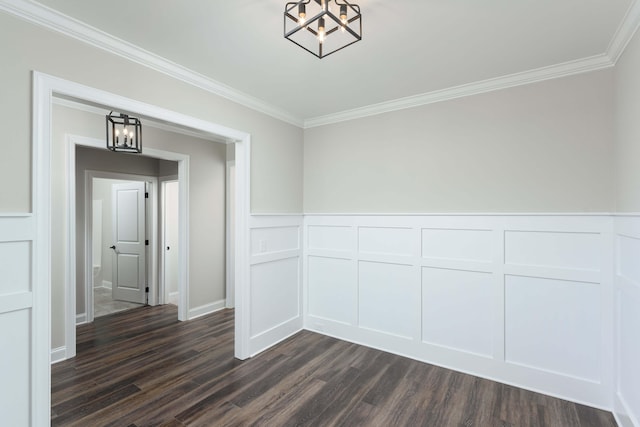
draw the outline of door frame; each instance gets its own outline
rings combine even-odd
[[[160,259],[158,274],[158,304],[169,304],[166,286],[165,267],[166,269],[166,235],[165,231],[166,223],[166,217],[165,213],[166,203],[166,197],[165,192],[167,183],[172,182],[179,182],[177,174],[168,176],[158,177],[159,203],[160,228],[159,233],[159,261]],[[178,284],[178,293],[181,293],[180,284]],[[180,216],[179,216],[178,221],[180,221]]]
[[[69,97],[84,103],[103,105],[118,110],[182,126],[225,138],[230,143],[236,143],[236,299],[234,341],[234,356],[241,360],[249,358],[250,329],[249,242],[250,200],[250,164],[251,138],[250,134],[160,107],[36,71],[34,71],[32,93],[32,207],[34,220],[33,263],[33,272],[31,388],[32,421],[33,425],[46,425],[50,424],[51,398],[51,218],[51,189],[52,103],[54,96]],[[144,154],[149,153],[150,149],[143,149]],[[179,213],[185,219],[184,212]],[[188,270],[182,273],[188,276]],[[186,227],[189,221],[184,221]]]
[[[158,206],[157,199],[158,188],[157,177],[95,170],[86,170],[84,194],[85,200],[85,285],[85,299],[86,321],[91,323],[94,319],[94,288],[92,267],[93,253],[93,179],[98,178],[151,183],[151,188],[149,192],[149,208],[145,213],[145,228],[151,233],[147,237],[151,243],[148,247],[148,260],[145,270],[145,275],[149,288],[148,305],[157,305],[157,296],[158,278],[156,273],[158,269]],[[70,210],[70,216],[75,217],[75,210]]]
[[[127,179],[141,176],[114,172],[94,171],[85,171],[85,178],[85,237],[85,283],[85,319],[78,319],[76,312],[76,286],[70,286],[76,283],[76,177],[76,147],[98,148],[102,150],[104,141],[96,138],[66,134],[66,149],[67,171],[66,175],[67,189],[67,225],[68,235],[67,256],[65,270],[65,359],[71,358],[76,355],[76,324],[93,320],[93,303],[88,300],[89,294],[86,288],[87,284],[93,282],[92,268],[89,267],[92,253],[92,240],[86,240],[92,237],[86,226],[93,220],[91,215],[87,220],[86,213],[92,211],[93,207],[87,208],[86,204],[92,199],[92,194],[87,195],[87,187],[88,181],[87,172],[118,175]],[[143,152],[145,156],[178,162],[178,179],[180,187],[185,187],[186,196],[179,200],[179,209],[189,215],[188,195],[189,156],[157,149],[148,149]],[[187,263],[188,253],[179,258],[179,288],[181,293],[184,288],[185,299],[179,301],[178,320],[188,320],[188,291],[189,287]],[[182,230],[188,230],[188,224],[179,224],[182,239],[188,244],[188,232],[182,233]],[[151,296],[157,286],[150,285],[150,302],[155,301]],[[157,224],[157,207],[151,220]],[[154,226],[152,232],[152,239],[158,239],[153,234],[158,227]],[[153,182],[158,179],[154,177],[143,177]],[[153,200],[158,200],[152,189]],[[150,257],[157,259],[157,252]],[[93,287],[89,290],[93,299]],[[151,245],[152,251],[158,249]]]
[[[231,221],[230,220],[232,212],[231,193],[231,180],[234,179],[234,187],[235,185],[235,159],[226,161],[226,184],[225,182],[226,190],[226,207],[226,219],[225,224],[226,230],[225,247],[226,245],[225,253],[227,254],[225,262],[226,266],[225,282],[226,292],[225,304],[226,308],[235,308],[235,278],[233,274],[235,271],[235,257],[231,250],[235,242],[236,239],[232,239]],[[236,208],[234,199],[233,209],[237,209]],[[234,171],[231,171],[232,167]]]

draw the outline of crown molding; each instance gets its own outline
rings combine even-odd
[[[636,0],[633,0],[627,11],[625,16],[619,26],[607,49],[607,54],[614,64],[616,63],[633,37],[640,25],[640,1]]]
[[[464,97],[548,80],[607,68],[614,65],[607,55],[600,55],[527,71],[458,86],[371,105],[341,112],[304,120],[304,128],[311,128],[380,114],[394,111],[416,107]]]
[[[640,25],[640,0],[633,0],[607,49],[606,53],[537,69],[402,98],[326,115],[303,119],[257,98],[236,90],[231,87],[152,53],[45,6],[32,0],[0,0],[0,9],[33,23],[40,25],[147,67],[214,94],[298,127],[311,128],[454,99],[543,81],[613,67]]]
[[[304,120],[304,129],[311,128],[370,116],[459,98],[508,88],[602,69],[614,66],[640,25],[640,0],[633,0],[608,46],[606,53],[537,69],[472,83],[407,97],[308,119]]]
[[[254,110],[299,127],[303,126],[303,120],[291,113],[252,96],[239,91],[231,87],[143,49],[133,44],[123,40],[41,4],[31,0],[0,0],[0,9],[32,23],[39,25],[67,36],[76,39],[154,70]]]

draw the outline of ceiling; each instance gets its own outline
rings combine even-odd
[[[311,119],[421,94],[427,94],[473,83],[594,57],[605,57],[634,0],[353,0],[362,8],[364,40],[321,60],[283,38],[283,13],[286,0],[167,0],[160,2],[156,0],[39,0],[42,4],[223,84],[303,120]]]

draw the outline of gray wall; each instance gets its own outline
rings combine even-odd
[[[0,12],[0,51],[3,55],[0,70],[0,127],[3,131],[2,148],[3,154],[0,158],[0,212],[31,212],[31,121],[32,71],[35,70],[165,108],[215,123],[250,133],[252,144],[251,169],[251,211],[257,213],[273,212],[282,213],[300,213],[302,209],[302,129],[285,123],[122,58]]]
[[[618,62],[615,68],[616,89],[615,94],[616,138],[615,157],[616,211],[621,213],[640,212],[640,170],[638,166],[640,159],[640,33],[636,33]]]
[[[614,209],[613,183],[613,71],[605,70],[478,95],[305,130],[304,150],[304,213],[334,213],[531,212],[608,212]]]

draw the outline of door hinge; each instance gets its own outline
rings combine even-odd
[[[148,246],[149,244],[149,240],[145,240],[145,245]]]
[[[145,199],[148,199],[149,197],[149,193],[147,192],[145,192]]]
[[[149,286],[145,287],[145,292],[148,293],[149,293],[149,287],[147,287]]]

